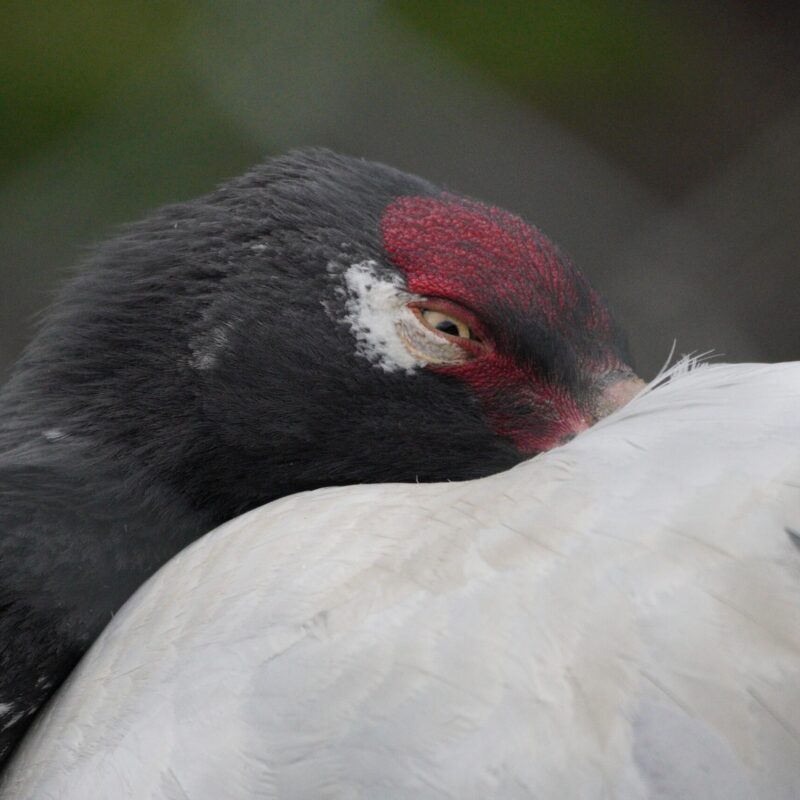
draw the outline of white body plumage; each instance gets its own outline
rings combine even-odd
[[[226,798],[545,799],[796,800],[800,795],[800,553],[790,531],[800,529],[800,364],[700,367],[641,397],[568,444],[503,474],[466,483],[350,487],[288,497],[223,525],[172,560],[125,605],[29,735],[6,776],[2,798],[109,798],[219,800]]]

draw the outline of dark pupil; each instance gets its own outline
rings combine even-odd
[[[454,322],[447,320],[443,320],[436,324],[436,329],[449,335],[455,336],[459,336],[459,331],[457,326]]]

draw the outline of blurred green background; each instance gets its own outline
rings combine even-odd
[[[158,205],[192,197],[265,157],[301,145],[317,144],[387,162],[524,214],[562,244],[609,298],[628,330],[642,374],[653,374],[677,339],[678,352],[716,350],[731,360],[800,358],[796,315],[800,245],[800,4],[710,0],[691,2],[588,1],[484,3],[394,0],[383,2],[93,2],[74,0],[39,3],[4,1],[0,19],[0,372],[10,364],[31,334],[34,317],[87,246]]]

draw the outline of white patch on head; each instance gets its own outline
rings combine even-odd
[[[415,357],[404,343],[398,329],[402,323],[413,324],[414,314],[406,307],[410,301],[421,298],[406,291],[399,276],[379,273],[377,261],[367,260],[349,266],[343,273],[345,298],[344,315],[339,320],[348,325],[356,340],[356,352],[386,372],[402,370],[410,373],[427,363]]]
[[[191,354],[189,361],[190,366],[199,370],[207,370],[214,367],[220,354],[228,344],[230,327],[227,323],[216,327],[207,334],[200,336],[190,344]]]
[[[250,249],[254,252],[255,252],[259,253],[264,251],[267,249],[267,245],[263,244],[253,244],[255,245],[251,245]]]
[[[48,429],[42,432],[43,438],[50,442],[56,442],[65,438],[69,435],[61,430],[57,428],[51,428],[53,429]]]

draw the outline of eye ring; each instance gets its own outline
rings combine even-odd
[[[407,317],[408,323],[399,322],[400,334],[406,347],[422,362],[433,365],[454,365],[481,358],[494,350],[492,339],[486,336],[480,321],[472,311],[448,299],[433,297],[418,297],[404,306],[413,316],[413,322]]]

